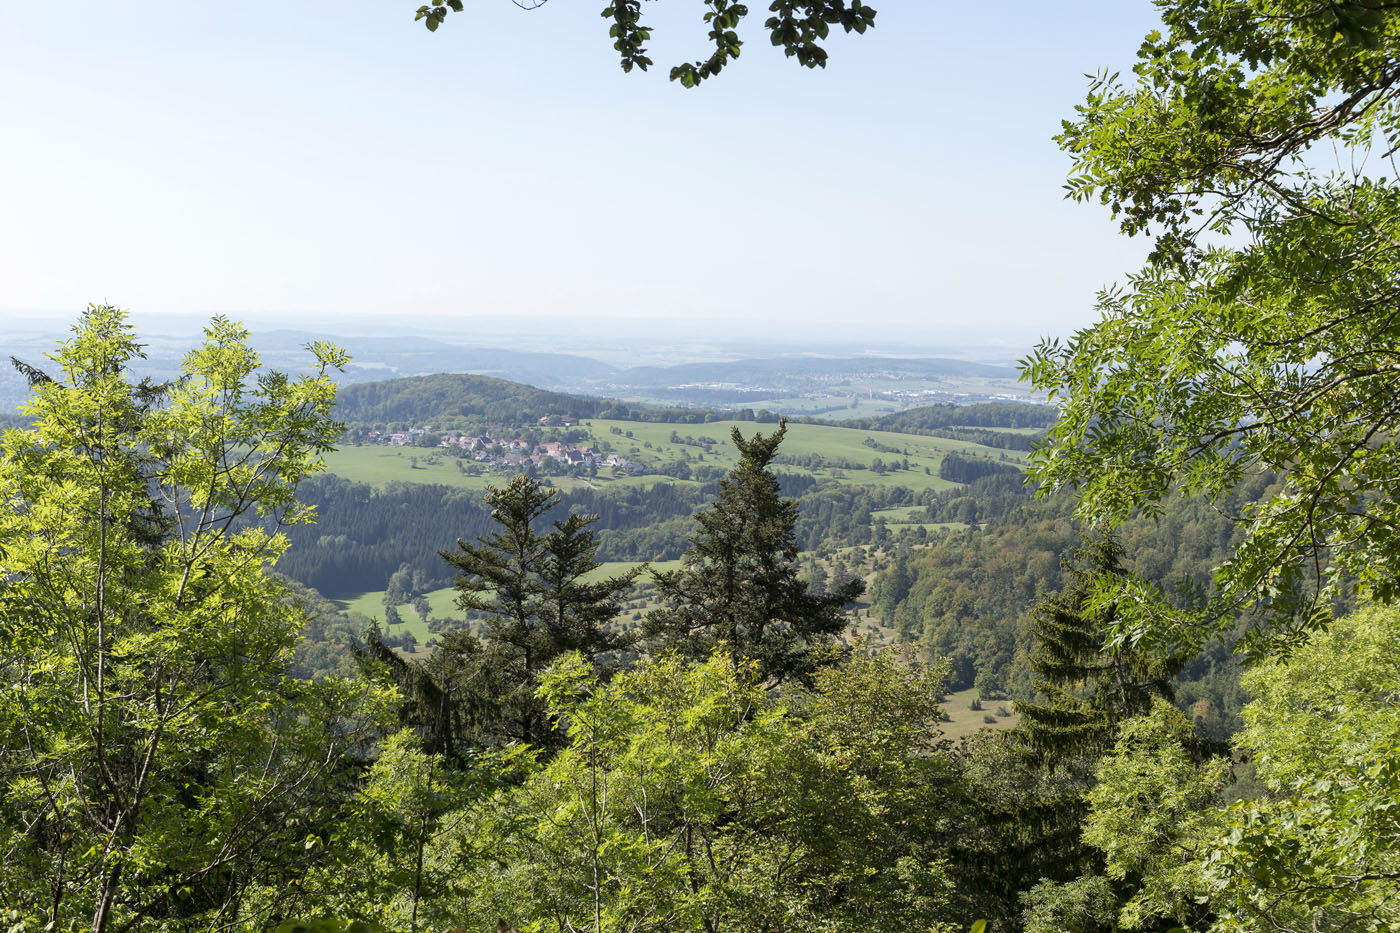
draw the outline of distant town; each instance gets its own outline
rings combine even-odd
[[[523,436],[516,430],[504,428],[475,434],[451,430],[437,431],[428,425],[397,431],[371,429],[358,432],[352,438],[360,443],[448,451],[481,467],[505,471],[537,471],[544,474],[595,473],[603,467],[630,473],[646,473],[646,464],[601,451],[590,444],[567,440],[537,440]],[[579,419],[566,416],[547,416],[537,419],[540,427],[576,427]]]

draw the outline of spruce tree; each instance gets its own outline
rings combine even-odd
[[[835,637],[847,624],[842,610],[865,590],[860,580],[849,580],[822,594],[812,594],[798,573],[796,535],[797,503],[781,495],[778,480],[769,469],[786,430],[785,420],[774,433],[745,439],[736,427],[731,435],[740,455],[740,463],[721,480],[718,500],[696,514],[698,528],[683,559],[683,569],[654,575],[665,607],[647,616],[643,629],[660,647],[675,649],[695,658],[704,658],[721,646],[735,659],[756,661],[760,678],[771,686],[787,680],[805,680],[829,655]]]
[[[629,647],[636,638],[607,630],[607,624],[620,610],[620,597],[631,588],[637,570],[590,583],[586,578],[601,565],[595,558],[597,542],[590,527],[598,516],[572,515],[554,522],[552,530],[542,534],[536,527],[559,502],[558,493],[522,474],[503,488],[491,487],[485,496],[498,530],[471,543],[458,540],[458,550],[439,552],[458,572],[454,582],[460,608],[484,616],[484,648],[495,668],[499,708],[512,710],[511,723],[503,725],[504,736],[537,745],[550,737],[541,705],[535,700],[538,673],[560,655],[574,650],[597,662],[605,654]],[[463,654],[476,659],[476,650]]]
[[[385,677],[399,689],[398,723],[415,730],[426,753],[441,755],[453,767],[470,764],[473,752],[484,746],[500,745],[518,738],[517,724],[529,720],[534,700],[508,680],[507,653],[502,647],[486,644],[470,632],[457,630],[446,633],[431,656],[424,660],[408,660],[384,643],[377,625],[370,628],[354,650],[364,671]]]
[[[1040,700],[1015,704],[1022,718],[1017,727],[974,748],[973,770],[995,771],[1004,789],[970,799],[978,827],[957,857],[970,871],[970,888],[976,889],[983,909],[1010,922],[1020,913],[1023,895],[1038,884],[1064,886],[1061,893],[1069,899],[1104,890],[1102,855],[1080,839],[1088,809],[1084,795],[1093,787],[1096,765],[1111,749],[1122,722],[1150,711],[1154,697],[1172,700],[1170,681],[1184,660],[1156,656],[1127,644],[1114,646],[1107,637],[1117,613],[1114,604],[1094,611],[1089,598],[1100,581],[1126,577],[1121,546],[1105,533],[1085,541],[1063,565],[1070,586],[1041,600],[1033,609],[1033,645],[1029,661]],[[1090,920],[1089,912],[1078,921],[1085,932],[1111,929],[1111,922]]]
[[[1033,647],[1029,661],[1041,702],[1023,702],[1016,704],[1022,720],[1013,734],[1020,749],[1037,762],[1050,765],[1087,757],[1095,760],[1112,746],[1119,723],[1150,711],[1154,696],[1170,701],[1174,697],[1170,682],[1185,660],[1179,657],[1159,657],[1126,644],[1110,645],[1107,637],[1117,610],[1112,605],[1094,614],[1086,604],[1097,579],[1126,577],[1120,544],[1104,533],[1085,543],[1063,567],[1072,584],[1067,590],[1044,598],[1033,610]]]

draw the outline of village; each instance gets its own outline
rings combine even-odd
[[[605,453],[590,444],[570,438],[545,440],[527,436],[533,432],[501,427],[487,429],[475,434],[451,430],[439,431],[430,426],[418,426],[399,431],[365,430],[356,438],[360,443],[445,450],[483,467],[506,471],[537,471],[545,474],[586,472],[595,476],[599,469],[608,468],[634,474],[646,472],[646,464],[611,453]],[[545,416],[538,419],[539,428],[576,427],[579,421],[573,417]]]

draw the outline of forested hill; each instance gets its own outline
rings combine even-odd
[[[981,526],[947,534],[923,548],[898,547],[871,589],[872,611],[904,641],[919,644],[926,658],[948,658],[952,690],[976,686],[983,698],[1009,696],[1021,702],[1034,696],[1030,666],[1032,608],[1048,594],[1065,590],[1072,582],[1061,562],[1083,544],[1084,529],[1073,518],[1075,499],[1062,494],[1031,502],[1017,477],[993,476],[942,494],[927,516],[932,521],[960,521]],[[1243,484],[1220,511],[1199,498],[1175,501],[1156,519],[1138,517],[1117,529],[1125,565],[1167,594],[1185,599],[1193,586],[1209,591],[1213,571],[1240,539],[1240,530],[1228,517],[1276,492],[1273,475],[1260,475]],[[1194,656],[1178,676],[1176,701],[1205,736],[1226,740],[1240,727],[1238,716],[1246,700],[1239,687],[1238,658],[1218,642]]]
[[[1022,402],[984,402],[966,405],[938,404],[918,407],[872,419],[847,419],[840,423],[846,426],[870,430],[941,436],[1004,449],[1029,450],[1040,435],[1058,419],[1058,411],[1054,406],[1029,404]],[[1027,431],[1031,433],[1008,433],[1012,431]]]
[[[667,423],[700,423],[722,419],[726,415],[704,408],[678,408],[561,393],[489,376],[457,373],[416,376],[339,387],[336,417],[349,425],[404,423],[449,428],[481,423],[519,425],[547,416],[582,418],[598,417]],[[740,417],[755,421],[752,411]],[[778,420],[773,416],[756,420]]]
[[[338,420],[349,423],[411,422],[415,424],[434,424],[457,419],[481,420],[500,423],[517,423],[547,415],[594,417],[616,403],[548,391],[498,378],[468,374],[438,374],[343,386],[339,389],[336,413]]]
[[[1021,402],[987,402],[968,405],[940,404],[919,407],[874,419],[868,423],[869,428],[912,433],[940,428],[963,427],[1004,428],[1047,428],[1057,420],[1058,412],[1053,406],[1028,404]],[[866,422],[859,422],[859,426],[866,426]]]

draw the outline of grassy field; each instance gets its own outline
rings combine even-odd
[[[486,472],[481,475],[465,475],[457,466],[466,462],[450,454],[429,449],[373,445],[369,446],[344,446],[324,456],[328,472],[352,481],[381,487],[393,482],[444,485],[457,488],[484,490],[488,484],[503,485],[509,478],[509,474]],[[550,480],[558,487],[566,490],[591,484],[589,480],[553,476]],[[593,485],[610,482],[652,484],[667,477],[644,477],[615,480],[606,479],[591,481]]]
[[[870,469],[856,470],[829,467],[813,470],[782,463],[777,467],[786,472],[808,473],[819,478],[834,478],[846,484],[900,486],[916,490],[949,488],[957,484],[938,478],[938,467],[944,455],[951,451],[1015,463],[1023,462],[1019,454],[952,439],[885,432],[875,432],[825,425],[790,424],[779,454],[780,458],[816,455],[832,460],[844,460],[870,465],[877,458],[887,463],[908,458],[911,469],[876,473]],[[714,465],[727,469],[737,464],[737,453],[729,441],[731,429],[737,426],[743,434],[772,430],[774,426],[746,422],[724,421],[698,425],[680,425],[600,420],[587,421],[597,442],[605,442],[619,455],[656,465],[680,460]],[[698,442],[713,441],[707,454],[701,445],[683,443],[688,436]],[[669,440],[674,432],[684,441],[678,445]],[[873,448],[863,443],[868,439],[880,446]]]
[[[338,606],[348,612],[357,612],[371,619],[377,620],[383,625],[385,610],[383,602],[384,590],[364,592],[358,596],[336,601]],[[456,607],[456,593],[452,586],[431,591],[425,594],[430,607],[429,618],[438,619],[461,618],[461,610]],[[411,605],[402,605],[397,608],[403,625],[393,627],[395,635],[410,630],[421,645],[433,636],[426,623],[413,609]],[[605,562],[587,578],[597,579],[625,572],[642,565],[638,562]],[[665,571],[679,569],[681,561],[677,560],[649,562],[649,566],[654,570]]]
[[[899,412],[906,409],[908,405],[900,402],[884,399],[857,398],[855,407],[851,407],[851,394],[832,396],[801,396],[776,398],[745,402],[744,407],[757,411],[765,409],[791,416],[812,414],[825,419],[837,421],[860,418],[875,418]]]
[[[869,469],[856,470],[830,466],[814,470],[782,463],[779,469],[856,485],[885,485],[940,490],[956,485],[937,476],[943,455],[952,451],[1020,464],[1021,454],[950,439],[818,425],[790,424],[779,456],[800,457],[816,454],[829,460],[856,462],[869,466],[878,458],[887,464],[908,459],[910,469],[877,473]],[[726,470],[737,464],[737,454],[730,440],[730,428],[737,427],[746,434],[774,429],[772,425],[728,421],[694,425],[595,420],[581,423],[592,435],[592,444],[608,452],[655,467],[683,460],[694,466],[709,465]],[[393,482],[440,484],[458,488],[484,490],[488,484],[503,484],[508,474],[487,472],[468,476],[462,469],[471,467],[453,455],[430,448],[373,446],[345,446],[325,456],[329,472],[350,480],[380,486]],[[597,478],[551,477],[558,488],[637,486],[649,488],[659,482],[686,482],[662,475],[617,476],[605,468]],[[863,443],[867,438],[886,449],[873,448]],[[674,431],[682,443],[670,441]]]
[[[1020,718],[1011,701],[981,700],[981,711],[971,708],[978,697],[975,687],[947,695],[942,705],[949,718],[942,726],[943,737],[958,740],[983,729],[1003,729],[1013,727],[1019,723]],[[1003,710],[1010,715],[998,715]]]

